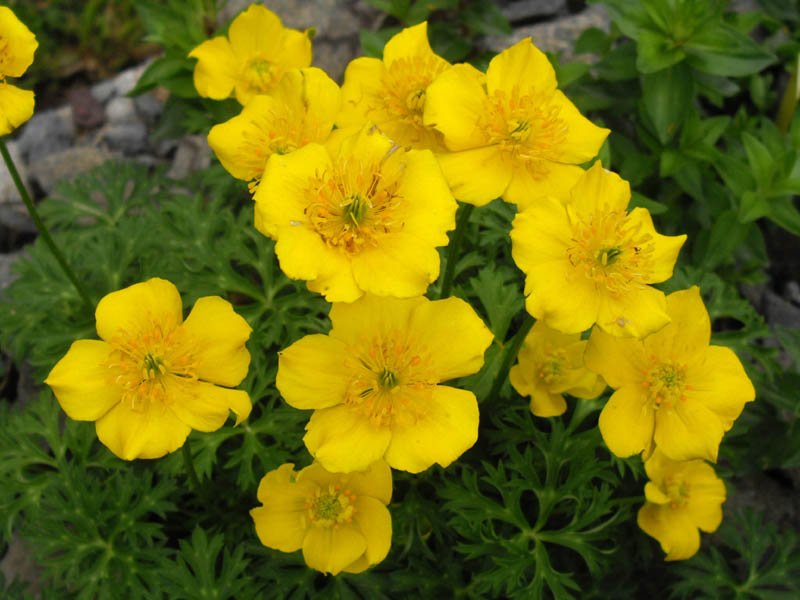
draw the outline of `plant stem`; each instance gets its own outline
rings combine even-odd
[[[195,469],[191,452],[188,442],[185,442],[182,447],[182,451],[184,462],[185,470],[193,488],[196,491],[200,490],[200,483]]]
[[[457,218],[456,227],[449,245],[447,255],[444,275],[440,295],[440,299],[449,296],[452,286],[459,250],[467,228],[470,217],[475,207],[473,204],[464,204],[461,208]]]
[[[501,365],[487,398],[490,403],[496,400],[513,364],[526,337],[535,322],[534,318],[526,312],[525,319],[517,332],[507,345]]]
[[[55,243],[40,216],[25,186],[22,181],[18,171],[3,139],[0,137],[0,152],[17,189],[40,235],[88,308],[93,313],[95,307],[74,273],[67,263],[64,256]]]

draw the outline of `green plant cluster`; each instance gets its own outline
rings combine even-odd
[[[287,461],[303,466],[311,462],[300,441],[306,415],[285,405],[274,386],[278,352],[306,334],[328,331],[327,304],[279,271],[272,242],[254,230],[252,203],[245,188],[216,165],[186,181],[173,181],[140,165],[115,162],[64,185],[40,205],[43,216],[93,299],[155,275],[175,282],[187,306],[203,295],[223,295],[255,329],[248,343],[253,362],[245,385],[255,410],[244,424],[210,433],[192,432],[187,443],[199,477],[199,487],[186,476],[179,452],[157,461],[123,462],[97,442],[93,424],[66,420],[49,390],[27,403],[0,401],[0,519],[2,544],[24,538],[42,569],[42,598],[438,598],[601,598],[631,597],[788,598],[800,595],[800,543],[795,532],[777,527],[755,512],[728,513],[717,535],[706,536],[700,554],[680,566],[664,564],[658,546],[634,523],[645,480],[640,459],[618,460],[606,451],[595,424],[603,401],[573,401],[563,418],[537,419],[508,384],[491,393],[504,351],[513,342],[523,320],[522,275],[512,265],[508,233],[515,208],[499,201],[466,213],[466,234],[456,267],[453,292],[474,306],[496,337],[482,371],[457,383],[474,391],[482,404],[479,442],[448,470],[433,468],[420,475],[395,474],[392,503],[393,541],[389,557],[366,574],[326,577],[307,568],[300,557],[266,549],[258,542],[248,511],[255,506],[257,481],[268,471]],[[584,112],[613,129],[602,160],[632,182],[638,203],[652,210],[663,232],[690,234],[669,290],[700,284],[715,327],[714,343],[732,346],[744,360],[759,393],[721,447],[720,469],[732,498],[737,492],[731,476],[800,466],[797,389],[800,378],[800,331],[772,329],[741,290],[767,282],[771,253],[766,239],[783,230],[796,243],[800,122],[776,116],[795,113],[784,93],[800,42],[788,29],[800,20],[800,6],[763,1],[763,10],[744,15],[725,12],[723,3],[672,0],[606,1],[615,23],[609,33],[591,29],[580,38],[575,52],[595,56],[595,61],[557,65],[561,84]],[[29,363],[39,382],[75,339],[93,337],[94,319],[39,240],[17,266],[17,279],[0,298],[0,346],[18,364]],[[151,40],[164,45],[165,56],[152,64],[138,89],[164,84],[173,94],[161,131],[206,130],[227,110],[190,94],[190,48],[206,37],[216,6],[196,0],[180,15],[179,2],[137,2]],[[401,24],[457,9],[454,2],[376,2]],[[12,598],[32,597],[26,586],[14,581],[5,593]]]

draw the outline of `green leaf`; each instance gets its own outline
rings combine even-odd
[[[657,73],[644,75],[642,81],[643,94],[642,98],[646,111],[652,122],[661,143],[665,144],[671,140],[678,130],[689,112],[693,109],[694,89],[690,68],[684,64],[678,64],[666,69],[662,70]]]
[[[187,58],[180,58],[164,56],[153,61],[142,74],[133,90],[129,94],[129,96],[136,96],[164,83],[166,81],[174,78],[180,74],[187,72],[190,76],[193,72],[193,65],[191,60]],[[197,96],[196,91],[193,95]]]
[[[583,31],[576,41],[573,50],[575,54],[590,54],[605,55],[611,48],[613,40],[609,34],[598,28],[592,27]]]
[[[688,41],[684,46],[690,65],[699,70],[714,75],[740,77],[752,75],[759,72],[776,60],[775,56],[745,34],[726,24],[721,23],[714,27],[703,28]]]
[[[639,71],[646,74],[660,71],[682,61],[686,56],[684,50],[675,44],[673,40],[663,34],[644,29],[639,35],[637,47],[638,53],[636,65]]]
[[[377,32],[365,29],[361,29],[359,34],[362,51],[365,56],[376,58],[382,58],[385,45],[389,39],[402,29],[398,27],[383,28]]]
[[[751,134],[746,131],[742,133],[742,141],[747,155],[750,168],[755,178],[757,185],[760,189],[767,189],[773,176],[776,166],[776,162],[765,145]]]
[[[706,251],[702,264],[705,269],[714,270],[720,265],[732,261],[735,251],[744,241],[747,236],[749,225],[742,224],[736,212],[732,210],[727,210],[716,217],[710,234]]]

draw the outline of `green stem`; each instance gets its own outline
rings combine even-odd
[[[94,305],[85,291],[74,273],[67,263],[64,256],[55,243],[40,216],[22,180],[4,141],[0,137],[0,152],[17,189],[40,235],[67,276],[90,311],[94,313]]]
[[[526,312],[524,321],[518,331],[508,344],[505,351],[501,365],[487,398],[489,402],[495,401],[498,397],[501,389],[507,378],[512,365],[517,356],[522,345],[527,335],[534,324],[535,320],[531,315]]]
[[[185,469],[188,477],[194,490],[197,491],[200,489],[200,482],[195,469],[191,452],[188,442],[185,442],[182,447],[182,451]]]
[[[459,250],[467,228],[470,217],[475,207],[473,204],[466,204],[461,207],[457,220],[456,227],[449,245],[447,255],[444,275],[441,289],[440,298],[445,298],[449,296],[452,286]]]

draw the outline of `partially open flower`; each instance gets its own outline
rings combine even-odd
[[[14,14],[9,8],[2,6],[0,10],[0,135],[7,135],[31,117],[34,110],[34,93],[6,83],[6,77],[21,77],[33,61],[34,53],[38,46],[35,36]]]
[[[391,470],[385,462],[377,461],[364,471],[346,474],[328,472],[317,462],[295,473],[292,464],[286,464],[266,474],[258,487],[258,499],[264,505],[250,510],[259,539],[265,546],[285,552],[292,552],[302,549],[305,562],[310,568],[335,575],[341,572],[358,573],[382,561],[390,549],[392,533],[391,517],[386,505],[391,501],[392,489]]]

